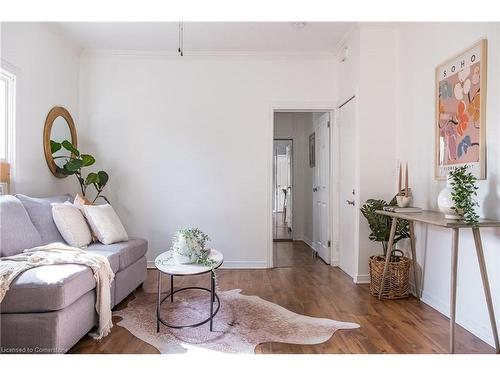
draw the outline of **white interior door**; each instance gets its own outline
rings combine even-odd
[[[355,171],[356,167],[355,163],[356,141],[355,143],[356,131],[356,98],[352,100],[340,108],[338,112],[337,124],[339,131],[339,157],[340,155],[339,175],[339,261],[340,268],[350,276],[354,278],[355,268],[355,239],[354,232],[357,209],[355,195]]]
[[[330,113],[324,113],[314,122],[315,132],[315,160],[313,188],[313,240],[315,249],[320,257],[327,263],[330,264],[330,254],[329,243],[330,239],[329,222],[329,194],[330,156],[330,133],[329,129]]]

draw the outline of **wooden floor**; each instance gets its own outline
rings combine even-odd
[[[291,240],[292,238],[292,233],[287,226],[287,224],[283,222],[284,217],[284,213],[282,212],[273,212],[273,239],[278,240]]]
[[[357,285],[339,269],[331,267],[318,260],[315,264],[302,266],[257,270],[218,270],[219,289],[224,290],[241,288],[244,294],[255,295],[278,304],[297,313],[313,316],[355,322],[361,325],[360,329],[337,331],[326,343],[315,345],[298,345],[275,343],[263,343],[257,347],[256,353],[447,353],[449,321],[445,316],[423,303],[413,298],[394,301],[381,301],[371,296],[367,285]],[[71,349],[70,353],[159,353],[155,348],[138,339],[123,328],[115,325],[109,335],[99,343],[88,337],[84,338]],[[494,353],[494,349],[458,325],[456,331],[456,353]],[[154,293],[156,286],[156,272],[150,269],[145,284],[134,293]],[[178,286],[207,284],[207,280],[202,276],[179,279]],[[122,308],[135,297],[131,295],[116,308]],[[301,244],[293,242],[296,246],[295,251],[300,252]],[[274,246],[288,246],[285,241]]]
[[[273,242],[273,261],[274,267],[297,267],[318,265],[324,263],[319,257],[314,255],[312,248],[302,241],[290,241],[288,242]]]

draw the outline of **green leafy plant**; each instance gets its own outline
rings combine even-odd
[[[369,236],[369,239],[376,242],[381,242],[383,249],[384,258],[387,255],[387,248],[390,235],[391,221],[392,223],[391,217],[376,213],[377,210],[381,210],[386,206],[396,206],[396,198],[394,197],[389,203],[381,199],[368,199],[361,209],[360,209],[363,215],[367,220],[371,232]],[[395,236],[393,244],[394,245],[401,240],[409,237],[409,223],[405,220],[398,220]],[[394,252],[399,251],[392,248],[390,251],[391,258]]]
[[[477,194],[478,187],[476,186],[477,178],[472,173],[467,170],[467,166],[462,166],[454,169],[450,174],[448,178],[452,189],[451,194],[454,204],[453,208],[458,215],[462,216],[465,222],[477,227],[479,216],[476,211],[476,207],[480,207],[478,203],[474,198]]]
[[[208,257],[211,249],[206,249],[206,243],[210,240],[209,236],[197,228],[185,228],[177,231],[173,237],[172,250],[184,256],[191,257],[194,261],[194,263],[209,267],[213,278],[217,287],[217,279],[215,267],[218,263]],[[188,250],[186,250],[180,240],[181,238],[185,239]]]
[[[54,154],[63,148],[71,153],[69,156],[53,156],[53,159],[64,159],[65,163],[62,167],[57,166],[58,172],[65,175],[75,175],[79,183],[82,195],[86,198],[88,186],[93,186],[96,191],[96,195],[92,202],[95,202],[98,198],[102,198],[109,204],[109,200],[101,193],[109,180],[109,176],[105,171],[91,172],[85,177],[83,176],[82,169],[83,168],[92,166],[95,162],[95,158],[91,155],[82,153],[67,140],[60,142],[61,143],[51,140],[50,143],[52,156]]]

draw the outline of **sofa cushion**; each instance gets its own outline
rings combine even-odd
[[[42,240],[40,235],[31,221],[27,212],[19,199],[10,195],[2,195],[0,199],[0,256],[10,256],[20,253],[26,249],[41,245]]]
[[[123,270],[134,263],[139,259],[145,255],[147,250],[147,242],[145,239],[135,238],[131,238],[125,242],[120,242],[108,245],[106,245],[99,243],[95,243],[88,246],[87,251],[94,252],[92,251],[113,252],[119,254],[119,270]]]
[[[88,247],[84,250],[90,253],[103,256],[107,258],[110,264],[112,271],[116,274],[119,270],[120,263],[119,262],[119,255],[120,257],[119,249],[102,249],[98,247],[93,249]]]
[[[21,201],[29,216],[33,224],[39,233],[41,237],[43,245],[54,242],[64,242],[64,240],[57,228],[52,216],[52,210],[51,203],[63,203],[66,201],[72,199],[70,195],[57,196],[46,198],[33,198],[20,194],[15,195]]]
[[[26,271],[17,277],[11,284],[9,289],[0,305],[0,309],[2,313],[21,313],[55,311],[65,308],[96,287],[96,283],[93,273],[90,268],[83,265],[69,264],[51,265],[37,267]]]

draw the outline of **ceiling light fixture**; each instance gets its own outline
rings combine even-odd
[[[184,55],[184,33],[183,22],[179,22],[178,25],[178,52],[181,57]]]

